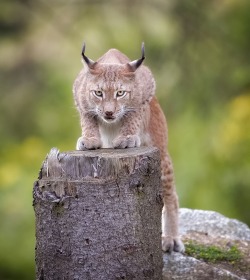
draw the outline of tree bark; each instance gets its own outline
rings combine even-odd
[[[161,216],[162,204],[160,194],[160,158],[158,150],[152,147],[144,147],[122,150],[105,149],[89,151],[82,151],[60,152],[54,148],[49,153],[42,166],[38,179],[35,183],[33,192],[36,221],[36,279],[54,280],[58,279],[81,280],[145,279],[156,280],[162,279],[161,222]]]

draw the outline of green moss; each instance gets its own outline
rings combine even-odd
[[[219,247],[215,246],[208,246],[191,242],[186,244],[185,243],[186,250],[186,254],[195,258],[204,260],[204,261],[216,263],[217,262],[228,262],[232,264],[233,264],[238,261],[242,258],[241,252],[239,250],[236,246],[231,246],[231,247],[227,249],[223,249]]]

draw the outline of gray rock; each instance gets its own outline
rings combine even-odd
[[[250,230],[247,225],[237,220],[228,218],[216,212],[199,210],[193,210],[184,208],[180,210],[180,234],[186,238],[196,240],[196,236],[201,237],[198,241],[205,244],[208,239],[214,245],[221,240],[226,243],[242,242],[248,248],[248,252],[250,252]],[[247,272],[240,275],[232,269],[231,272],[222,266],[216,264],[210,263],[190,257],[184,254],[176,253],[164,254],[163,258],[164,262],[163,276],[163,280],[207,280],[222,280],[226,279],[233,280],[243,280],[250,279],[250,272]]]
[[[239,240],[237,239],[243,240],[250,241],[250,231],[249,227],[245,224],[239,221],[234,219],[230,219],[216,212],[212,211],[194,210],[185,208],[181,208],[179,213],[180,225],[180,233],[181,235],[185,234],[190,231],[195,231],[205,233],[209,235],[214,236],[225,237],[234,240]]]
[[[165,254],[163,258],[164,263],[163,274],[163,280],[222,280],[242,280],[245,278],[241,278],[233,274],[226,270],[222,269],[216,267],[203,262],[191,257],[184,256],[179,253],[172,253],[171,255]]]

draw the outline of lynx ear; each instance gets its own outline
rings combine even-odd
[[[131,72],[135,72],[140,66],[144,60],[145,58],[145,53],[144,42],[142,42],[141,51],[141,58],[137,60],[135,60],[127,64],[130,71]]]
[[[85,57],[85,43],[83,43],[82,52],[82,57],[84,61],[85,61],[87,65],[90,69],[94,70],[95,66],[96,66],[97,62],[95,62],[87,57],[86,55]]]

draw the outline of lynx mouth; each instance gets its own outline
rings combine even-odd
[[[116,121],[117,119],[113,116],[106,116],[102,119],[107,123],[112,123]]]
[[[107,121],[110,121],[115,120],[115,117],[113,116],[106,116],[103,118]]]

